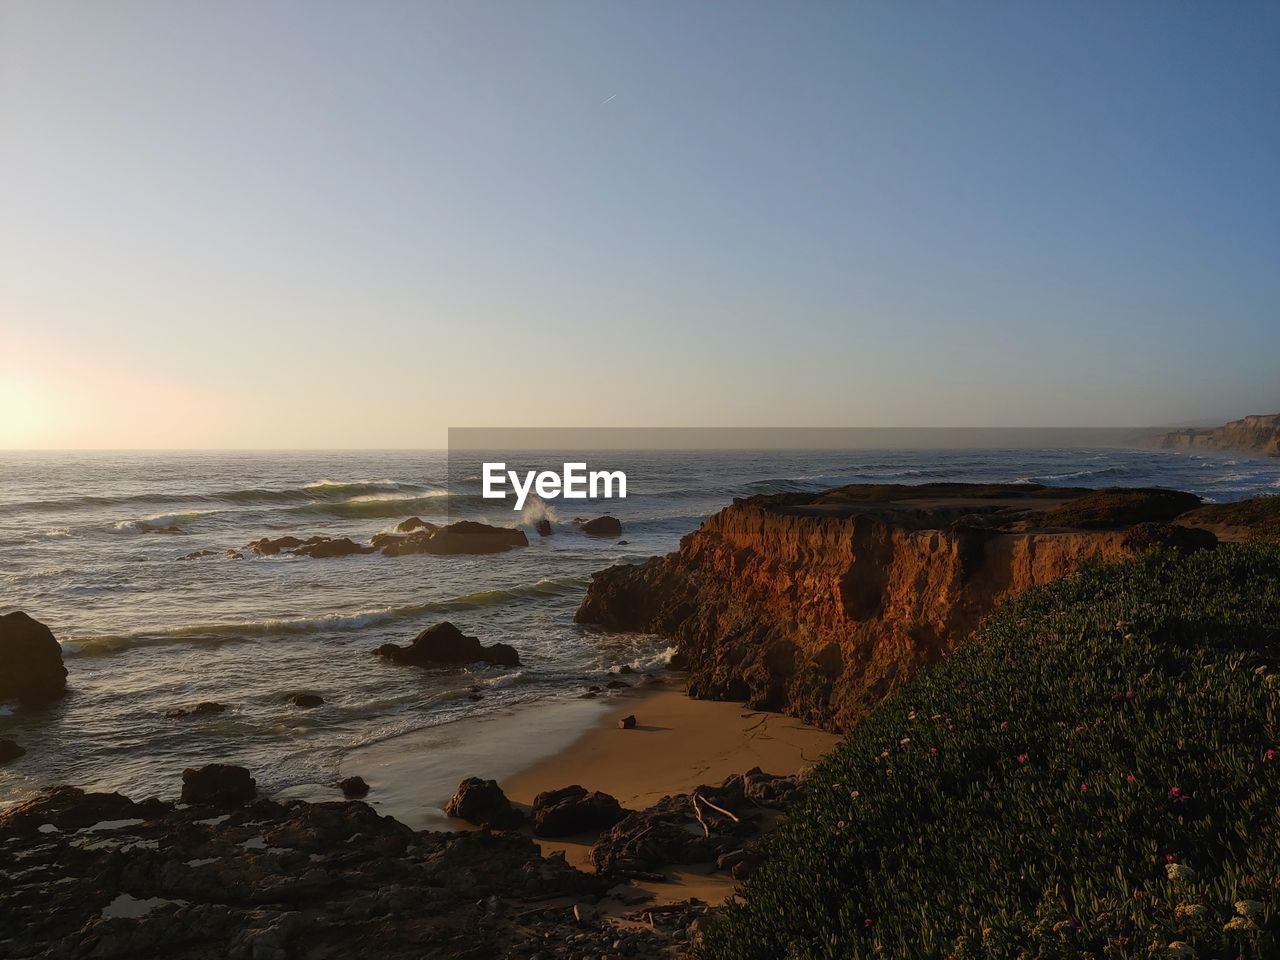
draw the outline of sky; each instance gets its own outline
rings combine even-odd
[[[1280,409],[1280,5],[1272,3],[608,2],[80,2],[10,0],[0,6],[0,448],[366,448],[442,446],[449,426],[1134,426],[1213,422]]]

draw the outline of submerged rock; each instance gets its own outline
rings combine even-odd
[[[408,647],[390,643],[384,644],[375,651],[378,655],[395,663],[428,667],[483,662],[495,665],[512,667],[520,665],[519,655],[513,647],[499,643],[484,647],[476,637],[464,635],[454,624],[446,621],[422,631]]]
[[[26,750],[14,741],[10,739],[0,739],[0,764],[7,763],[12,761],[26,754]]]
[[[252,802],[256,796],[256,783],[247,769],[238,766],[221,764],[210,764],[200,768],[189,768],[183,771],[182,802],[193,805],[204,805],[226,808],[242,806]]]
[[[180,708],[166,712],[165,717],[171,719],[182,719],[192,717],[221,714],[229,708],[221,702],[203,701],[190,708]]]
[[[25,704],[44,704],[65,694],[67,670],[63,665],[61,647],[48,627],[21,611],[16,611],[0,616],[0,701],[15,700]]]
[[[538,837],[555,838],[609,827],[627,815],[614,797],[599,791],[588,791],[580,785],[573,785],[562,789],[540,793],[535,797],[532,807],[533,833]]]
[[[522,824],[525,819],[524,814],[514,808],[499,786],[496,781],[471,777],[462,781],[444,808],[445,814],[482,826],[487,826],[497,829],[512,829]]]
[[[312,693],[299,693],[294,695],[290,698],[290,702],[295,706],[306,709],[313,708],[323,705],[325,701],[322,696]]]

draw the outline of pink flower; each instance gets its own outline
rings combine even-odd
[[[870,918],[864,918],[864,928],[870,928],[873,924],[873,920]]]
[[[1079,791],[1083,794],[1088,792],[1088,787],[1087,783],[1082,783]]]
[[[939,751],[936,747],[931,747],[929,751],[931,756],[937,756]]]
[[[1169,789],[1169,797],[1173,799],[1183,799],[1183,794],[1181,788],[1178,786],[1174,786]]]
[[[851,799],[856,799],[860,797],[860,792],[856,789],[850,791],[850,795]]]
[[[1137,783],[1136,778],[1132,773],[1126,774],[1125,779],[1127,783],[1131,785]]]
[[[1165,856],[1165,861],[1168,863],[1172,863],[1176,861],[1176,857],[1171,853],[1167,853]]]
[[[1026,753],[1022,753],[1017,756],[1017,761],[1021,764],[1025,764],[1030,756]]]
[[[999,729],[1003,731],[1007,729],[1009,724],[1007,720],[1000,722]]]
[[[1276,758],[1277,754],[1276,750],[1272,748],[1268,748],[1263,755],[1263,760],[1268,762],[1272,761]]]

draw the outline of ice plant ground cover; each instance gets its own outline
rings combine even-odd
[[[895,958],[1280,957],[1280,548],[1256,542],[1183,556],[1161,553],[1122,565],[1093,567],[1003,606],[956,652],[887,700],[817,767],[770,848],[770,856],[699,949],[702,960],[891,957]]]

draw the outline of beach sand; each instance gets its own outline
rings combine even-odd
[[[840,738],[779,714],[750,710],[740,704],[689,699],[684,693],[682,680],[674,675],[663,683],[641,684],[603,700],[580,700],[520,708],[498,717],[422,731],[351,751],[342,762],[342,774],[363,776],[373,788],[367,802],[416,829],[468,829],[471,825],[445,817],[440,809],[462,779],[471,776],[498,780],[511,801],[527,809],[538,792],[576,784],[610,793],[627,808],[644,808],[668,795],[682,793],[758,766],[771,774],[792,774],[818,761]],[[732,891],[734,882],[705,864],[667,870],[668,883],[634,883],[658,905],[694,896],[716,904]],[[590,871],[589,850],[594,837],[539,841],[545,854],[562,850],[570,863]],[[638,717],[635,729],[619,729],[618,720],[631,713]]]

